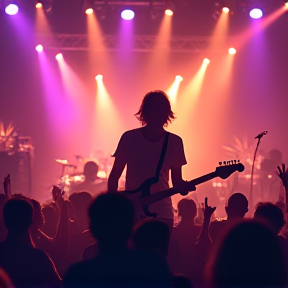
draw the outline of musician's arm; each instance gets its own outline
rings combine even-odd
[[[184,182],[185,182],[182,178],[182,167],[178,168],[171,169],[171,176],[172,184],[174,187],[180,185]]]
[[[118,188],[118,182],[126,165],[126,161],[124,158],[120,157],[115,157],[114,163],[110,174],[108,178],[108,191],[111,192],[116,192]]]
[[[171,169],[171,178],[173,187],[180,192],[180,191],[184,193],[183,194],[181,193],[183,195],[187,194],[189,191],[195,191],[196,189],[196,187],[190,183],[182,179],[182,167],[179,168],[177,168]],[[187,193],[185,193],[186,191]]]

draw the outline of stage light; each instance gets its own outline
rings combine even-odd
[[[18,13],[19,9],[17,5],[13,3],[12,3],[8,5],[7,5],[5,9],[5,12],[9,15],[16,15]]]
[[[57,61],[59,61],[63,59],[63,57],[62,53],[58,53],[55,57]]]
[[[288,2],[287,0],[284,4],[284,8],[287,9],[288,9]]]
[[[103,75],[99,74],[96,76],[95,77],[96,81],[102,81],[103,79]]]
[[[35,6],[38,10],[39,9],[43,7],[42,3],[41,2],[37,2]]]
[[[42,52],[43,50],[43,46],[40,44],[35,47],[35,48],[37,52]]]
[[[176,81],[179,82],[183,81],[183,77],[179,75],[178,74],[175,78]]]
[[[204,64],[207,65],[211,62],[210,61],[208,58],[205,58],[203,61]]]
[[[49,13],[52,9],[52,1],[54,0],[36,0],[35,3],[35,8],[37,9],[41,9],[41,8],[47,13]]]
[[[132,10],[123,10],[121,13],[121,15],[122,19],[127,20],[132,20],[134,18],[135,14]]]
[[[229,14],[229,8],[228,7],[224,7],[223,6],[222,11],[227,14],[228,12]]]
[[[170,16],[172,16],[175,11],[175,5],[174,1],[168,1],[170,0],[166,1],[164,9],[165,9],[165,15]]]
[[[174,15],[173,14],[173,11],[169,9],[166,9],[165,11],[165,15],[170,16]]]
[[[251,10],[249,14],[251,18],[255,19],[259,19],[263,16],[263,12],[262,10],[258,8],[255,8]]]
[[[233,55],[236,54],[236,49],[234,48],[229,48],[228,50],[229,54]]]
[[[85,14],[90,15],[97,11],[100,6],[98,8],[94,2],[96,1],[90,0],[84,0],[83,3],[83,12],[84,10]]]
[[[91,8],[87,8],[89,9],[86,9],[85,13],[88,15],[93,13],[93,9]]]

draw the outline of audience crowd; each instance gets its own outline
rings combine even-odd
[[[68,201],[64,200],[62,191],[55,186],[52,191],[53,204],[43,205],[28,196],[0,194],[0,288],[5,287],[108,287],[182,287],[210,288],[257,287],[281,288],[287,287],[288,265],[288,241],[286,237],[286,205],[278,205],[271,203],[259,203],[252,218],[247,218],[249,203],[244,194],[238,192],[231,195],[226,206],[227,219],[210,221],[216,208],[209,206],[207,197],[203,209],[201,226],[199,223],[199,212],[195,203],[191,198],[187,197],[179,201],[177,209],[180,221],[171,234],[167,223],[154,219],[144,219],[135,223],[133,203],[121,192],[104,192],[93,198],[89,192],[80,191],[71,194]],[[288,194],[288,172],[284,165],[278,168],[279,176]]]

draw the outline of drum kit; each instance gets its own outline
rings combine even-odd
[[[61,165],[62,168],[60,178],[59,176],[58,184],[60,188],[67,192],[71,191],[71,190],[75,185],[79,184],[85,180],[85,176],[83,174],[84,166],[86,163],[91,161],[96,163],[99,168],[97,175],[98,180],[105,182],[107,180],[112,167],[113,158],[111,156],[105,157],[103,151],[96,151],[95,153],[91,154],[89,158],[85,158],[79,155],[74,155],[75,160],[75,164],[68,163],[68,160],[56,159],[55,160],[56,163]]]

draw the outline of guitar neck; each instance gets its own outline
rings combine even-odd
[[[172,196],[178,193],[179,193],[179,191],[175,189],[173,187],[156,193],[155,193],[142,197],[142,202],[144,205],[148,205],[159,201]],[[192,180],[188,182],[188,186],[189,184],[191,187],[191,189],[195,186],[210,180],[218,176],[217,173],[213,172],[210,173]]]
[[[211,173],[201,176],[192,180],[188,182],[189,184],[195,186],[208,181],[218,176],[219,175],[215,172],[211,172]]]

